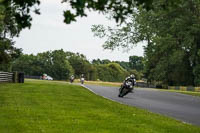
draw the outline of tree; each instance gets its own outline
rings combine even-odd
[[[95,59],[97,60],[93,59],[92,62],[92,64],[107,64],[111,63],[111,61],[107,59],[99,60],[101,59]]]
[[[139,4],[144,4],[145,7],[149,8],[152,0],[113,0],[97,0],[99,1],[93,0],[63,0],[63,3],[69,3],[72,8],[72,10],[66,10],[64,13],[65,18],[64,22],[68,24],[72,22],[72,21],[76,21],[77,16],[78,17],[82,17],[87,16],[86,11],[86,9],[97,11],[103,13],[113,12],[112,13],[112,15],[114,19],[118,22],[119,21],[123,22],[128,14],[131,14],[134,9],[134,6],[132,5]]]
[[[29,28],[30,28],[32,19],[31,14],[31,12],[36,12],[34,13],[39,14],[39,9],[35,8],[37,7],[35,6],[40,4],[40,1],[38,0],[22,0],[24,1],[16,0],[2,0],[0,1],[1,9],[1,13],[3,17],[3,31],[1,31],[1,38],[3,35],[5,39],[6,36],[14,37],[12,36],[18,36],[21,30],[28,27]],[[34,5],[35,9],[32,8]]]
[[[51,59],[52,65],[50,66],[52,69],[50,73],[51,73],[54,78],[60,80],[64,80],[69,79],[69,78],[74,72],[73,68],[72,67],[67,59],[66,53],[61,49],[62,50],[56,50],[52,51],[51,55]]]
[[[100,59],[93,59],[92,62],[92,64],[98,65],[103,63],[102,62]]]
[[[94,10],[92,11],[97,11],[104,14],[109,13],[111,13],[112,19],[113,17],[116,21],[117,22],[123,22],[126,20],[127,16],[133,14],[135,11],[135,7],[137,6],[141,6],[145,9],[147,10],[154,9],[154,5],[151,3],[155,2],[153,3],[158,2],[155,0],[64,0],[61,2],[69,4],[71,8],[71,10],[67,10],[64,12],[64,16],[65,18],[64,22],[68,24],[76,20],[77,17],[83,17],[87,16],[87,8],[89,11]],[[176,6],[179,2],[181,0],[162,0],[163,6],[164,9],[165,7],[166,6]]]
[[[21,55],[21,56],[14,61],[13,60],[12,66],[12,70],[15,71],[23,72],[26,74],[24,75],[37,76],[42,76],[42,75],[44,72],[45,71],[43,65],[44,61],[43,63],[41,59],[40,61],[40,57],[39,59],[38,56],[24,54]]]
[[[143,76],[143,73],[136,71],[138,70],[133,69],[131,70],[129,70],[130,75],[131,74],[134,74],[136,79],[137,80],[141,80]]]
[[[96,81],[98,78],[97,68],[93,65],[92,64],[89,70],[89,75],[88,73],[89,76],[88,80]]]
[[[68,24],[73,21],[76,21],[77,16],[78,17],[82,17],[87,16],[86,9],[100,12],[105,14],[106,13],[112,13],[113,18],[118,22],[119,21],[123,22],[126,19],[127,15],[132,14],[134,11],[136,5],[141,5],[143,8],[148,10],[153,9],[153,7],[152,3],[156,1],[157,0],[97,0],[62,0],[62,3],[66,3],[70,5],[71,9],[72,10],[68,10],[64,11],[64,16],[65,18],[64,22]],[[24,1],[16,0],[1,0],[0,3],[7,8],[8,7],[12,7],[10,8],[16,9],[15,16],[18,21],[18,23],[23,25],[26,26],[30,26],[32,18],[31,19],[30,12],[32,11],[31,8],[32,7],[40,4],[40,0],[22,0]],[[168,5],[175,5],[180,1],[178,0],[169,0],[163,2],[166,3],[162,6],[164,7]],[[37,8],[33,11],[38,14],[39,14],[39,10]]]
[[[126,70],[130,70],[131,69],[130,64],[129,62],[121,61],[114,61],[114,62],[119,64],[120,66]]]
[[[17,59],[13,62],[13,70],[16,71],[22,71],[26,74],[24,75],[37,76],[42,76],[44,73],[49,75],[58,80],[64,80],[69,79],[69,78],[73,73],[74,75],[74,71],[72,67],[67,59],[67,54],[62,49],[60,50],[49,51],[41,53],[40,53],[35,56],[36,55],[22,55]]]
[[[89,71],[91,67],[91,65],[84,55],[83,54],[75,53],[77,54],[72,53],[68,53],[68,54],[67,58],[69,62],[72,66],[73,67],[75,72],[75,76],[79,78],[81,74],[84,74],[86,78],[86,79],[90,79],[89,75]]]
[[[41,53],[40,53],[37,55],[40,60],[41,60],[42,64],[40,64],[43,69],[42,72],[47,74],[51,76],[55,79],[60,80],[64,80],[69,79],[69,78],[73,73],[74,75],[74,71],[72,67],[67,59],[67,55],[66,52],[63,51],[63,49],[59,50],[49,51]]]
[[[12,68],[11,63],[13,61],[21,55],[21,51],[23,50],[14,47],[13,45],[14,45],[12,41],[8,39],[1,39],[0,42],[0,71],[11,71]]]
[[[32,17],[30,16],[31,10],[32,12],[31,7],[35,5],[39,4],[39,0],[22,0],[24,1],[16,0],[0,0],[0,56],[0,70],[6,70],[4,69],[9,67],[11,61],[18,57],[21,52],[21,49],[18,49],[14,47],[14,42],[12,41],[13,37],[14,37],[18,36],[21,30],[27,27],[29,27],[30,29]],[[35,12],[38,13],[38,9],[35,9]]]
[[[156,80],[160,80],[167,84],[174,85],[199,85],[198,81],[198,75],[193,71],[198,67],[197,63],[200,59],[198,52],[200,48],[198,39],[199,33],[199,20],[200,18],[198,14],[200,5],[200,1],[194,0],[196,1],[180,1],[179,5],[175,8],[167,8],[167,10],[163,10],[159,4],[157,4],[157,8],[152,12],[149,12],[145,15],[150,15],[152,19],[147,19],[152,31],[154,27],[154,36],[151,37],[152,42],[148,44],[150,45],[146,52],[151,56],[147,56],[148,61],[154,63],[155,65],[151,65],[151,69],[150,73]]]
[[[100,25],[95,26],[94,25],[92,29],[95,35],[99,37],[106,37],[108,38],[104,45],[104,49],[114,49],[120,47],[124,48],[131,47],[139,42],[146,41],[147,45],[145,49],[145,76],[150,80],[160,81],[164,84],[171,85],[199,85],[199,74],[200,70],[199,64],[200,58],[199,53],[200,47],[199,42],[199,37],[198,37],[200,33],[199,29],[200,21],[199,12],[200,2],[197,0],[191,0],[187,1],[181,0],[174,6],[161,0],[159,2],[152,1],[153,9],[148,11],[140,7],[131,15],[129,21],[125,22],[127,23],[118,28],[113,29],[109,27],[107,28]]]
[[[130,56],[129,59],[130,68],[132,69],[136,69],[138,71],[142,71],[144,68],[144,58],[140,56]]]
[[[105,64],[95,65],[96,69],[97,67],[98,78],[103,81],[119,82],[120,80],[120,82],[123,81],[128,74],[128,72],[122,68],[119,64],[115,63],[108,63],[110,64]]]

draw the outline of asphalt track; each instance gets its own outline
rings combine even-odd
[[[200,97],[197,97],[178,93],[172,92],[162,91],[154,89],[144,88],[135,88],[134,93],[130,93],[124,97],[119,99],[118,94],[118,88],[116,87],[107,87],[92,85],[83,85],[87,88],[98,95],[102,96],[111,100],[119,102],[125,104],[145,109],[155,113],[158,113],[167,116],[172,117],[178,120],[180,120],[186,123],[194,124],[195,125],[200,126]]]

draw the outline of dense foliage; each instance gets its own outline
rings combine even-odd
[[[129,73],[118,64],[116,63],[111,63],[104,65],[105,64],[100,65],[96,65],[98,76],[99,79],[103,81],[120,81],[124,80],[126,76],[128,76]]]
[[[49,75],[58,80],[67,80],[73,74],[74,74],[76,78],[80,78],[80,75],[83,74],[87,80],[96,80],[98,79],[104,81],[122,81],[126,78],[125,77],[132,73],[133,74],[135,74],[137,78],[141,78],[141,76],[137,76],[141,73],[133,69],[135,68],[130,69],[126,69],[121,66],[115,61],[106,60],[107,61],[107,63],[103,62],[106,61],[104,60],[97,59],[97,60],[102,63],[94,63],[95,61],[94,59],[91,64],[84,55],[78,53],[66,52],[61,49],[62,50],[46,51],[48,52],[39,53],[36,55],[25,55],[27,54],[22,55],[12,63],[12,70],[15,71],[20,71],[25,73],[25,75],[34,76],[42,76],[44,73]],[[125,62],[128,63],[129,65],[129,62]]]
[[[49,51],[42,53],[37,54],[36,56],[32,55],[23,55],[13,62],[13,70],[16,71],[21,71],[25,73],[26,75],[37,76],[41,76],[45,73],[49,75],[53,76],[53,78],[61,80],[62,79],[66,79],[66,77],[69,77],[72,73],[73,75],[74,71],[68,60],[66,60],[66,53],[62,50],[56,50],[54,51]]]
[[[127,18],[127,16],[134,13],[135,11],[135,7],[137,6],[141,6],[146,10],[154,9],[154,5],[151,3],[156,2],[158,1],[156,0],[62,0],[63,3],[68,3],[66,4],[70,5],[71,9],[69,9],[64,12],[64,16],[65,18],[64,22],[68,24],[76,20],[77,17],[83,17],[87,16],[87,11],[97,11],[104,14],[111,13],[112,18],[118,22],[124,22]],[[166,5],[167,6],[172,6],[176,7],[176,6],[179,1],[180,0],[160,0],[164,3],[162,5],[164,9]]]

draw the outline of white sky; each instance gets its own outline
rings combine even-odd
[[[33,20],[31,29],[26,29],[21,32],[20,37],[15,39],[16,43],[16,47],[22,48],[24,53],[29,54],[36,54],[40,52],[48,51],[49,50],[64,49],[64,51],[78,52],[85,55],[90,60],[99,58],[104,59],[123,61],[128,61],[129,56],[134,55],[143,56],[143,48],[142,44],[139,45],[132,50],[128,52],[124,52],[116,50],[115,51],[103,50],[102,45],[106,39],[101,39],[94,37],[91,31],[91,26],[95,24],[111,25],[109,26],[115,25],[115,21],[108,21],[104,16],[99,14],[95,12],[90,12],[87,17],[81,18],[69,25],[63,23],[64,18],[63,15],[63,11],[68,7],[65,5],[60,3],[61,0],[41,0],[41,4],[40,7],[41,15],[33,15]]]

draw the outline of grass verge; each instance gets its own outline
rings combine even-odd
[[[200,133],[200,128],[192,125],[182,123],[182,122],[166,117],[143,110],[113,102],[96,95],[79,86],[57,82],[39,81],[30,81],[30,80],[24,84],[0,84],[0,133],[123,133],[121,132],[130,133]]]
[[[200,97],[200,92],[196,92],[188,91],[183,91],[171,90],[167,90],[169,91],[179,93],[185,94],[189,95],[196,96]]]
[[[96,81],[85,81],[85,84],[97,85],[104,86],[119,87],[120,87],[122,83],[116,82],[110,82]]]

